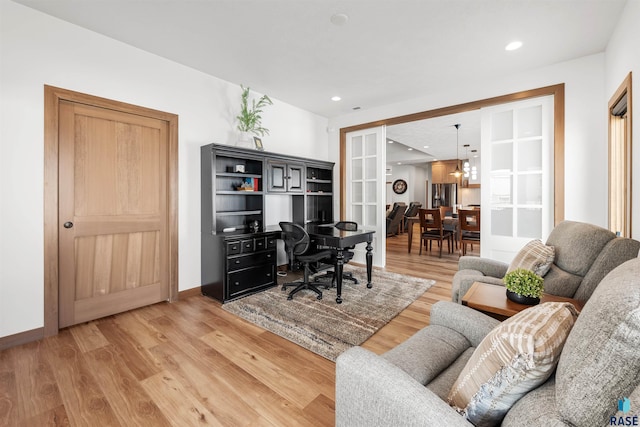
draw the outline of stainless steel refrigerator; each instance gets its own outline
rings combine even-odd
[[[432,184],[432,207],[437,208],[441,206],[453,206],[457,204],[457,184]]]

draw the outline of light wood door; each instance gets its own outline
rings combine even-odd
[[[167,121],[63,100],[60,104],[59,124],[59,327],[68,326],[169,299],[168,172],[169,133]]]

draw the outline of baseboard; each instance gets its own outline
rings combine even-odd
[[[16,346],[20,345],[41,339],[44,337],[44,327],[35,329],[15,334],[3,337],[0,338],[0,351]]]
[[[181,291],[177,294],[179,299],[193,296],[202,295],[201,290],[200,286]]]

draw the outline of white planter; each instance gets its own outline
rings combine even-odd
[[[253,139],[253,134],[249,132],[240,132],[240,134],[236,145],[239,147],[246,148],[255,148],[254,140]]]

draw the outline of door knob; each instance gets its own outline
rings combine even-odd
[[[65,222],[63,226],[68,229],[72,228],[74,224],[73,223],[73,222],[68,221],[70,222]]]

